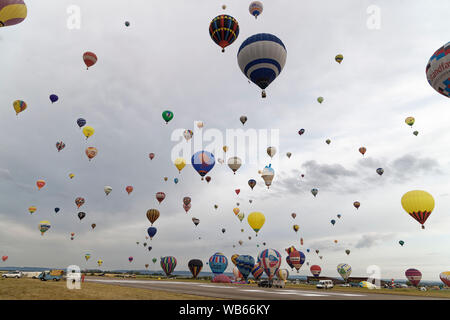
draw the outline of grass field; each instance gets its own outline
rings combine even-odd
[[[0,279],[0,300],[185,300],[189,299],[194,300],[215,300],[214,298],[191,295],[174,293],[163,291],[151,290],[93,283],[81,283],[81,290],[69,290],[66,286],[66,281],[42,281],[35,279],[24,278],[20,279]]]

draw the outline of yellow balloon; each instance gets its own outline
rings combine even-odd
[[[176,167],[179,171],[180,173],[181,171],[184,167],[185,167],[186,163],[185,159],[180,157],[181,158],[177,158],[174,162],[174,163]]]
[[[240,210],[240,209],[236,207],[236,208],[233,209],[234,214],[237,215],[239,214]]]
[[[72,179],[75,175],[71,173],[70,175],[69,173],[69,178]]]
[[[94,128],[93,128],[89,126],[84,126],[83,130],[83,134],[88,138],[93,135],[95,131]]]
[[[223,151],[226,153],[228,151],[228,147],[227,146],[223,146]]]
[[[27,108],[27,104],[23,101],[21,100],[17,100],[13,102],[13,106],[15,111],[16,111],[16,115],[23,111]]]
[[[30,213],[34,213],[37,209],[36,206],[30,206],[28,209]]]
[[[433,210],[435,205],[434,199],[432,195],[425,191],[419,190],[414,190],[406,193],[401,197],[401,202],[403,209],[422,225],[422,229],[424,229],[423,225]]]
[[[415,118],[413,117],[408,117],[405,119],[405,123],[410,126],[412,126],[414,124],[415,120]]]
[[[261,229],[265,222],[265,216],[260,212],[253,212],[249,214],[247,219],[250,226],[257,234],[260,229]]]

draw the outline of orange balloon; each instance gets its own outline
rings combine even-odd
[[[37,180],[36,184],[38,188],[39,191],[41,188],[45,186],[46,182],[43,180]]]

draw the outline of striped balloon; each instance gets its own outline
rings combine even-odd
[[[177,262],[175,257],[171,256],[166,256],[168,257],[161,257],[161,259],[160,263],[161,267],[168,277],[172,272],[173,272],[176,266]]]
[[[289,271],[286,269],[279,269],[276,274],[278,278],[279,279],[283,281],[286,281],[288,279],[289,275]]]
[[[274,275],[275,275],[281,264],[281,256],[279,252],[273,249],[267,249],[263,251],[262,251],[259,256],[261,265],[263,267],[265,272],[269,278],[270,279],[272,279]]]
[[[290,261],[291,263],[297,271],[298,274],[299,270],[302,266],[305,261],[305,254],[297,250],[294,251],[290,252],[289,255]]]
[[[314,265],[310,267],[310,270],[314,277],[319,277],[319,276],[321,272],[321,267],[317,265]]]
[[[419,270],[412,268],[411,268],[407,270],[406,269],[405,274],[406,278],[410,281],[413,286],[418,286],[419,282],[420,283],[422,276],[421,272]]]
[[[262,97],[265,98],[265,93],[264,89],[268,87],[273,80],[280,74],[286,62],[287,52],[283,42],[277,37],[271,34],[264,33],[260,33],[247,38],[242,44],[239,49],[237,57],[239,66],[241,70],[246,76],[250,80],[262,89]]]
[[[209,27],[209,33],[213,41],[222,48],[222,52],[226,51],[224,48],[232,44],[237,38],[239,34],[239,25],[236,19],[231,16],[227,15],[219,15],[212,20]]]
[[[448,42],[437,50],[435,52],[431,57],[428,62],[426,68],[426,73],[427,79],[430,85],[438,92],[444,96],[450,97],[450,67],[449,69],[450,61],[450,42]]]
[[[211,269],[211,271],[215,274],[222,274],[225,270],[226,269],[228,264],[228,260],[224,254],[217,252],[209,258],[209,265]]]
[[[26,5],[23,0],[0,0],[0,27],[10,26],[21,23],[25,19],[27,15],[27,9]]]
[[[87,67],[87,69],[96,63],[98,58],[97,57],[94,53],[90,52],[85,52],[83,55],[83,59]]]
[[[450,287],[450,271],[447,271],[440,273],[439,278],[440,276],[441,281],[448,287]]]
[[[193,259],[188,262],[189,271],[190,270],[194,278],[197,278],[198,275],[202,269],[203,265],[202,261],[198,259]]]
[[[254,16],[255,18],[255,19],[262,13],[263,9],[263,4],[259,1],[252,1],[249,6],[249,10],[250,14]]]
[[[247,279],[255,264],[255,261],[253,257],[249,255],[239,255],[236,259],[236,266],[241,273],[245,281]]]
[[[255,280],[259,280],[259,279],[262,275],[264,271],[263,267],[259,264],[256,264],[251,271],[253,276]]]

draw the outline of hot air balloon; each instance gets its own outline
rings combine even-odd
[[[338,240],[333,240],[335,241],[333,242],[337,244],[338,242]]]
[[[419,284],[421,280],[422,276],[421,272],[419,270],[412,268],[409,269],[405,271],[405,275],[406,277],[413,286],[417,287]]]
[[[199,173],[203,181],[203,177],[214,167],[215,163],[215,159],[213,154],[209,152],[205,151],[199,151],[193,155],[191,159],[191,163],[195,170]]]
[[[41,188],[45,186],[46,182],[43,180],[37,180],[36,184],[38,188],[39,191]]]
[[[231,256],[231,260],[234,265],[236,265],[237,261],[236,263],[236,260],[239,255],[238,254],[234,254]]]
[[[413,133],[416,137],[419,133],[418,131],[414,131]]]
[[[157,233],[157,229],[154,227],[149,227],[147,230],[147,232],[151,240],[152,240],[152,239],[155,235]]]
[[[82,118],[78,118],[80,119],[77,119],[77,124],[80,128],[86,125],[86,120]]]
[[[31,215],[32,214],[37,210],[37,207],[35,206],[30,206],[28,209]]]
[[[105,194],[108,195],[110,195],[108,194],[112,191],[112,187],[110,186],[105,186],[104,189]]]
[[[237,215],[239,214],[240,210],[240,209],[236,207],[236,208],[233,209],[234,214]]]
[[[251,213],[250,213],[247,219],[248,223],[252,229],[256,232],[256,236],[257,235],[259,230],[261,229],[265,222],[265,216],[260,212],[253,212]]]
[[[217,252],[211,256],[209,260],[209,266],[214,275],[222,274],[224,272],[228,265],[228,260],[225,255],[219,252]],[[237,259],[236,262],[237,264]]]
[[[94,222],[92,225],[91,223],[91,228],[94,229],[95,229],[96,225]]]
[[[281,72],[286,62],[287,52],[283,42],[277,37],[271,34],[261,33],[248,37],[242,44],[239,49],[237,57],[239,66],[241,70],[249,80],[262,89],[262,97],[265,98],[266,96],[265,90],[270,84]]]
[[[326,142],[328,145],[332,142],[331,141],[330,139],[327,139]]]
[[[92,254],[87,253],[89,254],[85,254],[85,258],[87,262],[90,258],[92,256],[90,255]]]
[[[376,171],[380,176],[383,175],[384,171],[384,169],[383,168],[380,168],[376,169]]]
[[[318,278],[321,272],[321,267],[317,265],[312,265],[310,268],[310,270],[314,277]]]
[[[126,27],[129,27],[130,26],[130,22],[128,21],[126,21],[125,24]]]
[[[57,101],[58,101],[59,97],[57,95],[53,94],[52,93],[49,97],[51,102],[53,103]]]
[[[266,151],[267,151],[267,153],[271,158],[275,155],[277,150],[276,149],[275,147],[268,147]]]
[[[78,219],[79,217],[80,221],[86,216],[86,213],[84,212],[79,212],[78,215]]]
[[[365,154],[367,149],[365,147],[361,147],[360,146],[359,151],[364,157],[364,153]]]
[[[292,154],[291,152],[287,152],[286,155],[289,159],[290,158]]]
[[[152,247],[150,245],[148,248],[148,251],[151,251],[152,249]]]
[[[148,269],[149,265],[150,264],[145,264],[145,268]]]
[[[295,224],[294,226],[293,224],[293,228],[296,233],[298,232],[299,228],[299,226]]]
[[[315,250],[316,254],[319,254],[320,251],[317,249]]]
[[[174,270],[177,264],[177,261],[175,257],[171,256],[167,256],[165,257],[161,257],[161,259],[160,263],[161,267],[166,274],[166,276],[169,276]]]
[[[331,219],[331,224],[334,226],[336,222],[334,219],[332,221]]]
[[[225,10],[226,9],[226,5],[222,5],[222,9]]]
[[[264,272],[264,268],[258,263],[259,264],[255,264],[251,272],[255,280],[259,280],[262,275]]]
[[[125,188],[125,189],[128,194],[129,194],[134,190],[133,186],[130,185]]]
[[[96,63],[98,59],[96,55],[94,53],[90,52],[86,52],[83,54],[83,58],[85,65],[86,63],[87,69],[92,66]]]
[[[342,54],[338,54],[337,56],[336,54],[335,61],[338,62],[339,64],[343,61],[343,57],[344,58]]]
[[[234,175],[235,173],[241,166],[242,162],[240,158],[235,156],[228,159],[228,163],[227,161],[229,168],[233,171]]]
[[[271,280],[278,270],[281,264],[281,256],[279,252],[273,249],[264,249],[259,255],[259,259],[260,263],[268,277],[270,281]]]
[[[193,217],[192,220],[195,226],[196,226],[200,223],[200,219]]]
[[[183,135],[187,142],[188,141],[192,138],[193,134],[193,131],[191,130],[185,130],[183,133]]]
[[[149,153],[149,157],[151,161],[155,156],[155,154],[153,153]]]
[[[55,208],[54,209],[55,213],[58,213],[60,210],[61,209],[57,207]]]
[[[103,262],[103,260],[98,260],[97,262],[99,267],[100,266],[101,266]]]
[[[133,261],[133,257],[131,255],[128,259],[130,263]]]
[[[403,246],[405,242],[402,240],[400,240],[399,243],[402,247]]]
[[[254,1],[250,3],[249,7],[249,11],[251,15],[255,17],[255,19],[262,13],[263,9],[263,4],[259,1]]]
[[[49,221],[40,221],[39,226],[38,224],[38,229],[40,230],[42,237],[46,231],[50,229],[51,225]]]
[[[181,170],[185,167],[186,163],[185,159],[180,157],[178,158],[174,161],[174,164],[179,171],[180,174],[181,172]]]
[[[72,179],[74,178],[72,177],[76,176],[72,173],[70,175],[69,173],[69,178]]]
[[[242,274],[237,267],[236,265],[233,269],[233,273],[236,280],[241,280],[243,279],[243,275]]]
[[[27,108],[27,104],[23,101],[21,100],[17,100],[13,102],[13,107],[17,115],[21,112],[25,110]],[[1,23],[0,21],[0,25],[1,27]]]
[[[168,124],[168,122],[172,120],[174,116],[173,112],[168,110],[164,110],[166,111],[163,111],[162,115],[163,119],[167,122],[165,123]]]
[[[337,266],[337,271],[341,276],[346,283],[347,281],[347,280],[350,275],[352,270],[349,264],[342,263]]]
[[[257,182],[255,181],[257,180],[251,179],[249,180],[248,181],[248,185],[251,187],[252,191],[255,186]]]
[[[183,202],[185,205],[189,205],[191,202],[191,198],[189,197],[185,197],[183,198]]]
[[[219,15],[212,20],[209,27],[209,32],[210,36],[214,42],[222,48],[222,52],[225,52],[225,48],[233,43],[237,38],[239,34],[239,25],[236,19],[231,16],[227,15]]]
[[[353,204],[356,209],[358,209],[360,206],[360,202],[356,201],[353,203]]]
[[[186,213],[190,210],[191,206],[191,204],[185,205],[187,204],[183,204],[183,207]]]
[[[242,242],[244,241],[240,240],[237,242],[241,245],[244,243]]]
[[[156,263],[157,261],[156,257],[155,259],[154,257],[152,260],[153,263]]]
[[[20,23],[26,19],[27,15],[27,7],[23,0],[0,0],[0,28],[3,27],[15,25]]]
[[[200,122],[197,122],[197,127],[200,129],[204,127],[204,123],[202,121],[198,121]]]
[[[345,251],[347,255],[349,255],[351,251],[348,249],[345,250]]]
[[[98,152],[97,148],[93,147],[87,147],[85,151],[86,154],[90,162],[95,156],[96,156]]]
[[[160,212],[156,209],[149,209],[146,214],[148,220],[150,221],[151,225],[159,218],[160,214]]]
[[[240,122],[244,125],[246,122],[247,121],[247,117],[245,116],[241,116],[240,118]]]
[[[176,185],[179,181],[179,179],[178,178],[174,178],[174,182]]]
[[[160,203],[164,200],[166,196],[164,192],[157,192],[156,194],[156,198],[159,203]]]
[[[271,164],[268,165],[270,166],[266,166],[262,172],[261,178],[262,177],[264,181],[266,186],[269,188],[271,184],[274,177],[274,170],[275,169],[271,168]]]
[[[277,274],[276,272],[276,276],[277,276],[279,280],[286,281],[288,279],[289,275],[289,271],[286,269],[278,269]]]
[[[305,255],[301,252],[297,250],[294,250],[289,253],[290,262],[297,271],[298,274],[301,267],[305,261]]]
[[[298,132],[299,135],[303,135],[305,131],[305,129],[300,129]]]
[[[450,287],[450,271],[444,271],[446,272],[441,272],[439,276],[442,282],[448,287]]]
[[[340,219],[341,218],[341,214],[339,214],[336,216]]]
[[[164,177],[164,181],[167,181],[168,179],[168,177]]]
[[[324,98],[322,97],[318,97],[317,100],[320,104],[321,103],[324,101]]]
[[[247,279],[255,264],[255,261],[253,257],[249,255],[239,255],[236,259],[236,266],[242,275],[244,280],[248,280]]]
[[[405,123],[410,126],[412,127],[415,121],[415,118],[413,117],[408,117],[405,119]]]
[[[77,205],[77,208],[79,208],[85,203],[85,199],[81,197],[77,197],[75,200],[75,204]]]
[[[188,267],[192,274],[194,279],[197,278],[197,277],[201,270],[203,266],[203,264],[201,260],[197,259],[193,259],[188,262]]]
[[[312,193],[315,198],[318,193],[318,189],[314,188],[312,190],[311,188],[311,193]]]
[[[8,258],[8,256],[2,256],[2,260],[3,262],[7,260]]]
[[[243,218],[244,220],[245,214],[243,212],[239,212],[237,215],[238,219],[242,222]]]
[[[240,192],[240,189],[235,189],[235,192],[238,196]]]
[[[291,215],[294,220],[296,217],[296,213],[292,213]]]
[[[434,209],[435,203],[434,199],[432,195],[425,191],[417,190],[406,192],[402,197],[401,202],[403,209],[422,225],[422,229],[425,229],[424,224]]]
[[[450,97],[450,70],[448,66],[450,62],[450,42],[447,43],[434,52],[434,53],[429,60],[426,67],[426,73],[427,79],[430,85],[438,92],[444,96]]]

